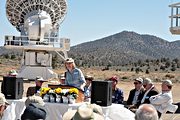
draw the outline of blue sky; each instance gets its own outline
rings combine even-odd
[[[91,41],[120,32],[124,31],[124,30],[136,32],[140,34],[148,34],[157,36],[166,40],[171,41],[180,40],[180,35],[172,35],[169,30],[170,24],[170,20],[168,16],[170,16],[171,10],[168,5],[173,3],[180,2],[180,0],[137,0],[81,0],[67,0],[68,4],[68,11],[64,21],[61,25],[60,32],[60,37],[67,37],[71,39],[71,46],[79,44],[85,42]],[[1,0],[0,5],[0,17],[1,15],[0,24],[0,46],[3,46],[4,40],[4,35],[19,35],[15,28],[10,24],[6,17],[5,6],[6,0]]]

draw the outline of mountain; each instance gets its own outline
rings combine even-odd
[[[124,31],[122,32],[108,36],[104,38],[89,42],[84,43],[74,46],[73,45],[68,53],[68,56],[73,58],[75,59],[77,64],[81,65],[96,66],[113,65],[115,66],[125,64],[132,62],[136,62],[139,60],[153,59],[168,58],[172,59],[176,58],[180,58],[180,40],[172,42],[169,42],[165,40],[158,37],[152,35],[142,34],[135,33],[135,32]],[[23,53],[22,52],[21,50],[10,50],[3,48],[5,47],[0,47],[0,56],[8,54],[9,55],[14,54],[19,56]]]
[[[170,58],[171,59],[176,58],[180,58],[180,41],[170,42],[167,41],[155,36],[149,35],[142,35],[134,32],[124,31],[122,32],[108,36],[104,38],[89,42],[84,43],[71,47],[71,49],[69,52],[69,57],[73,57],[77,60],[78,64],[95,65],[109,65],[107,64],[116,65],[125,64],[130,62],[134,62],[140,59],[142,60],[149,59],[150,59]]]

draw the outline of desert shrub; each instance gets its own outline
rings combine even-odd
[[[128,77],[127,76],[123,76],[122,79],[125,80],[123,79],[128,79]]]
[[[172,79],[170,78],[175,78],[175,76],[171,74],[166,74],[165,77],[169,78]]]
[[[145,73],[148,74],[149,74],[149,68],[148,70],[147,68]]]

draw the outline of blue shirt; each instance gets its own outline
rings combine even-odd
[[[123,91],[121,89],[117,88],[115,89],[117,90],[113,91],[112,96],[112,103],[121,104],[123,104],[123,98],[124,100]]]
[[[84,76],[81,70],[77,68],[73,69],[73,70],[71,73],[68,69],[67,72],[65,74],[66,80],[65,78],[65,83],[66,85],[70,85],[78,88],[81,89],[80,86],[84,83],[86,83]]]

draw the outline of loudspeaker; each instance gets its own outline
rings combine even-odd
[[[1,87],[2,92],[5,96],[6,99],[21,99],[23,94],[23,80],[22,78],[18,78],[11,76],[5,76],[4,75],[3,80]]]
[[[93,103],[97,104],[101,106],[110,106],[112,103],[112,81],[92,81],[92,85],[91,98],[91,103]]]

